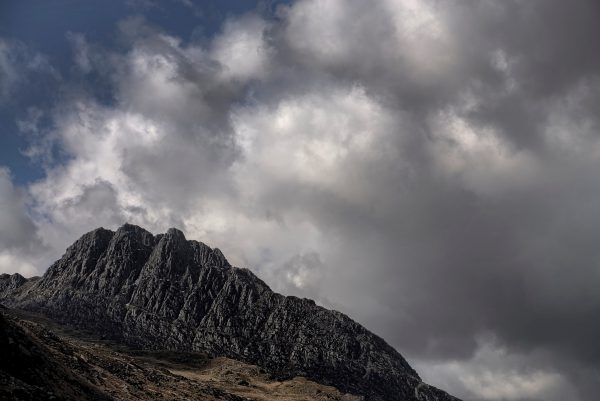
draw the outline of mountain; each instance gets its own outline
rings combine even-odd
[[[316,401],[360,401],[360,397],[341,393],[333,387],[324,386],[300,377],[284,381],[275,380],[259,367],[220,357],[212,358],[202,353],[133,350],[118,344],[95,339],[77,332],[69,333],[44,319],[15,310],[0,308],[0,400],[21,401],[76,401],[87,400],[102,401],[117,400],[121,401],[160,400],[244,401],[252,400],[285,401],[312,399]]]
[[[249,270],[231,266],[220,250],[196,241],[188,241],[180,230],[170,228],[166,234],[155,235],[137,226],[126,224],[115,232],[100,228],[86,234],[69,247],[61,259],[52,264],[43,277],[28,280],[18,275],[0,275],[0,302],[9,307],[40,313],[62,323],[95,332],[136,347],[159,350],[200,351],[213,356],[222,356],[257,365],[279,379],[303,376],[320,383],[333,386],[345,392],[364,396],[366,400],[449,401],[457,399],[424,383],[402,356],[382,339],[341,313],[320,307],[311,300],[277,294]]]

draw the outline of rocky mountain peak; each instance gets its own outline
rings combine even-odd
[[[9,293],[14,290],[20,287],[27,282],[27,279],[18,273],[11,274],[13,275],[5,274],[0,274],[0,296],[4,293]]]
[[[145,349],[163,349],[205,352],[215,356],[223,356],[258,365],[277,377],[286,378],[300,375],[351,393],[362,395],[368,400],[439,401],[456,400],[444,392],[423,384],[418,375],[398,352],[383,340],[341,313],[322,308],[310,300],[276,294],[249,270],[232,267],[220,250],[194,240],[187,240],[180,230],[172,228],[165,234],[154,235],[140,227],[126,223],[115,232],[100,228],[85,234],[70,247],[60,260],[53,263],[41,279],[31,282],[19,276],[0,276],[0,302],[10,306],[44,314],[66,324],[88,329]]]
[[[182,241],[186,241],[186,239],[183,232],[180,230],[176,228],[169,228],[167,231],[166,236],[169,237],[175,238],[178,240]]]

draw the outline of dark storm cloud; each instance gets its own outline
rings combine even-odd
[[[419,43],[388,42],[394,31],[382,3],[339,8],[339,14],[328,20],[327,7],[299,3],[286,14],[286,25],[279,34],[287,39],[284,54],[288,62],[331,72],[333,79],[358,82],[390,107],[399,107],[412,118],[412,138],[390,138],[395,146],[418,143],[404,162],[413,168],[413,180],[387,171],[376,190],[379,197],[393,199],[391,210],[380,220],[375,211],[366,225],[359,210],[343,214],[344,204],[326,205],[315,195],[301,203],[326,226],[341,229],[347,251],[336,261],[345,266],[358,257],[354,250],[371,250],[366,275],[348,292],[369,292],[383,305],[399,309],[398,318],[371,322],[404,351],[433,357],[466,356],[477,349],[477,337],[490,332],[516,353],[541,348],[556,354],[556,360],[570,360],[562,374],[577,377],[578,362],[594,372],[600,362],[596,341],[600,326],[593,323],[599,311],[597,233],[600,189],[594,172],[598,169],[596,143],[600,52],[595,37],[600,37],[599,8],[595,2],[437,2],[448,31]],[[514,185],[508,176],[508,188],[498,188],[493,174],[480,176],[486,183],[465,186],[464,177],[474,173],[468,171],[441,179],[430,169],[432,161],[422,154],[432,139],[425,133],[433,129],[428,123],[439,110],[449,109],[476,130],[491,129],[504,147],[495,150],[510,157],[526,151],[539,169],[524,184]],[[443,64],[439,72],[410,58],[421,47],[448,52],[448,59],[435,56],[426,61]],[[482,169],[490,161],[483,158],[467,164],[466,169]],[[459,103],[464,95],[472,97],[473,106],[466,109]],[[555,131],[561,131],[565,142],[555,148]],[[518,167],[509,174],[528,174]],[[403,188],[388,184],[400,181],[407,185]],[[403,47],[395,56],[393,45]],[[351,186],[372,184],[352,181]]]
[[[273,287],[341,309],[382,336],[419,365],[424,377],[468,400],[592,400],[599,388],[600,324],[594,323],[600,311],[600,254],[597,246],[600,209],[598,114],[600,103],[598,5],[592,1],[328,1],[301,1],[281,8],[269,21],[253,15],[229,19],[215,37],[201,43],[184,43],[139,19],[126,20],[120,26],[121,49],[101,49],[73,32],[74,59],[82,75],[98,73],[111,83],[113,103],[89,99],[95,92],[69,89],[63,104],[52,111],[60,147],[72,157],[29,188],[39,213],[47,215],[38,232],[57,239],[52,245],[58,250],[90,224],[115,226],[121,218],[159,232],[171,225],[181,226],[189,236],[219,246],[233,262],[255,268]]]
[[[539,120],[544,117],[543,110],[539,110],[539,103],[556,96],[560,97],[584,79],[597,76],[600,66],[600,47],[597,41],[590,39],[600,35],[600,27],[595,22],[600,15],[600,7],[596,2],[588,1],[563,2],[559,1],[534,1],[530,2],[510,1],[492,7],[479,4],[456,18],[457,24],[464,25],[464,40],[469,45],[474,37],[477,53],[496,45],[510,58],[510,75],[520,88],[512,94],[504,94],[493,80],[482,81],[488,90],[480,108],[471,114],[472,118],[496,125],[518,146],[536,146],[539,134]],[[468,29],[474,25],[471,21],[476,21],[476,30]]]

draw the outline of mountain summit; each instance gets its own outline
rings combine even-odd
[[[318,306],[311,300],[277,294],[249,270],[231,266],[220,250],[186,238],[180,230],[170,228],[166,234],[154,235],[140,227],[127,224],[115,231],[99,228],[84,235],[67,249],[66,253],[47,270],[43,277],[26,279],[17,274],[0,276],[0,302],[7,306],[40,313],[64,324],[87,329],[140,348],[185,351],[202,351],[214,356],[223,356],[260,366],[275,377],[284,378],[304,376],[320,383],[334,386],[346,392],[364,396],[366,400],[439,401],[453,401],[457,399],[423,382],[402,356],[382,339],[341,313]]]

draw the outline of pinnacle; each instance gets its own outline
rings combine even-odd
[[[128,231],[134,231],[142,229],[142,228],[136,225],[131,224],[127,222],[120,227],[119,227],[117,231],[119,232]]]
[[[180,230],[176,228],[172,227],[173,228],[169,228],[166,234],[166,235],[185,240],[186,239],[184,233]]]

